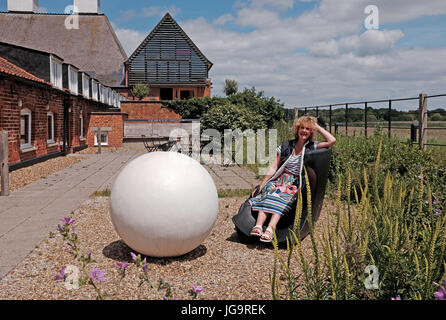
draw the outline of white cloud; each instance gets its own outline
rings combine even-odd
[[[168,11],[173,17],[181,12],[181,9],[173,5],[169,7],[166,7],[154,6],[141,9],[141,15],[144,17],[151,17],[162,16],[166,14]]]
[[[112,21],[112,26],[126,53],[128,57],[129,56],[131,55],[147,36],[149,34],[144,34],[138,31],[130,29],[120,28],[114,23]]]
[[[225,25],[225,24],[234,20],[234,17],[230,14],[224,14],[213,21],[213,24],[221,26]]]
[[[446,81],[446,66],[443,62],[446,56],[446,48],[431,49],[417,48],[398,48],[394,45],[406,35],[400,30],[386,30],[383,25],[380,30],[364,31],[364,8],[371,3],[367,0],[323,0],[312,10],[295,17],[281,17],[281,9],[293,5],[294,1],[278,1],[274,7],[273,1],[257,0],[238,4],[235,15],[225,14],[212,21],[200,18],[178,22],[203,53],[215,64],[210,72],[214,95],[223,95],[224,80],[228,78],[238,80],[239,88],[255,86],[259,90],[264,90],[266,95],[278,97],[289,107],[307,105],[345,102],[369,99],[383,99],[418,95],[420,91],[433,92],[443,92]],[[434,13],[446,14],[446,0],[436,0],[420,3],[413,0],[377,0],[373,3],[379,7],[381,24],[410,20]],[[117,35],[130,55],[147,34],[125,29],[117,29]],[[224,24],[233,20],[237,25],[253,28],[248,33],[224,29]]]

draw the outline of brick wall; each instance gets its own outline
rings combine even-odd
[[[106,106],[98,102],[88,100],[80,96],[72,96],[46,85],[13,77],[0,75],[0,130],[8,130],[9,144],[9,163],[13,164],[48,154],[63,151],[64,127],[64,100],[68,108],[68,127],[67,152],[72,153],[74,148],[87,145],[88,140],[88,129],[90,125],[90,113],[106,111]],[[31,111],[31,147],[23,149],[20,145],[20,111],[25,108]],[[48,121],[47,116],[48,112],[52,112],[54,116],[54,142],[48,143]],[[117,138],[113,137],[113,143],[117,145],[122,144],[123,127],[116,132],[121,133],[121,142],[114,142]],[[83,138],[81,138],[81,113],[83,117],[84,127]]]
[[[87,136],[87,142],[89,146],[94,146],[94,139],[97,132],[97,128],[101,126],[101,132],[107,133],[108,137],[108,147],[121,147],[123,142],[124,126],[124,120],[127,119],[127,114],[123,113],[115,112],[92,112],[89,116],[89,122]]]
[[[181,119],[181,116],[170,109],[166,107],[159,103],[143,101],[127,102],[122,101],[121,104],[121,112],[128,114],[128,119],[132,120],[147,119]]]

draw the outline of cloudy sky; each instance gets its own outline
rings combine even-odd
[[[240,88],[253,86],[271,96],[278,98],[288,107],[382,99],[414,97],[423,92],[430,94],[446,93],[446,0],[227,0],[221,1],[185,0],[154,0],[150,1],[128,0],[101,0],[101,11],[109,17],[126,52],[129,56],[160,20],[165,13],[169,12],[214,65],[210,73],[213,84],[213,95],[223,96],[224,79],[236,79]],[[41,11],[62,13],[71,0],[39,0]],[[0,10],[6,10],[6,0],[0,0]],[[368,5],[375,5],[375,10],[365,12]]]

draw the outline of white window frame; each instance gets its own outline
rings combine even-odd
[[[99,82],[98,85],[98,101],[103,102],[104,97],[103,96],[103,87]]]
[[[92,80],[92,99],[96,101],[100,100],[99,99],[99,84],[96,80]]]
[[[108,131],[101,131],[101,139],[102,141],[102,136],[105,136],[105,140],[103,143],[101,140],[101,146],[108,146]],[[94,146],[98,146],[97,136],[97,132],[96,130],[94,137]]]
[[[32,114],[31,110],[30,110],[26,108],[20,110],[20,147],[21,149],[30,148],[32,147],[31,135],[32,121]],[[21,143],[22,129],[22,121],[21,117],[24,116],[28,116],[29,118],[28,125],[28,129],[27,142],[23,144]]]
[[[68,66],[68,88],[72,93],[77,95],[79,90],[78,89],[78,71],[71,66]]]
[[[54,130],[55,126],[54,117],[54,113],[52,112],[47,112],[47,120],[48,122],[48,118],[51,117],[51,122],[52,120],[51,126],[51,130],[50,139],[47,139],[47,144],[55,143],[55,137]],[[48,125],[47,123],[47,127],[48,129]]]
[[[62,70],[62,66],[63,62],[53,56],[50,56],[50,81],[53,85],[54,87],[62,90],[63,88]]]
[[[111,107],[113,104],[113,95],[114,91],[110,88],[108,88],[108,103]]]
[[[81,113],[79,117],[80,123],[80,135],[79,137],[82,141],[84,138],[84,123],[83,116]]]
[[[88,75],[84,73],[82,75],[82,93],[84,97],[89,98],[90,98],[90,84],[89,86],[90,79]]]

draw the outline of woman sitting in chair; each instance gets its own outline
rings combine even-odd
[[[252,194],[253,198],[249,200],[253,211],[258,211],[258,215],[256,224],[251,231],[250,235],[260,237],[260,241],[265,242],[271,242],[273,237],[273,233],[281,217],[290,211],[292,204],[297,197],[298,191],[303,186],[302,173],[304,156],[306,151],[332,147],[336,141],[335,137],[323,128],[319,126],[315,117],[307,116],[303,116],[294,121],[293,128],[295,139],[290,141],[283,142],[277,149],[278,154],[275,160],[268,169],[267,173],[262,182],[257,196],[254,197],[255,191]],[[321,142],[315,141],[315,138],[317,131],[324,137],[325,141]],[[267,219],[270,214],[271,218],[265,232],[263,232],[263,226]]]

